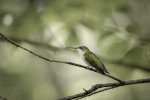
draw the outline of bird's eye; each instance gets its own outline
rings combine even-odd
[[[80,46],[79,49],[83,50],[82,46],[81,48]]]

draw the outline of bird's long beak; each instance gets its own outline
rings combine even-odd
[[[70,47],[66,47],[66,49],[76,49],[78,48]]]

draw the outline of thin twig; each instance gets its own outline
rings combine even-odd
[[[131,80],[123,81],[124,84],[118,83],[111,83],[101,84],[97,84],[93,86],[88,90],[87,89],[85,93],[85,91],[81,93],[70,96],[65,97],[63,98],[58,99],[60,100],[70,100],[82,97],[85,97],[89,95],[93,95],[97,93],[108,90],[114,88],[121,86],[130,85],[144,83],[149,83],[150,82],[150,78],[147,78],[145,79]],[[108,88],[100,90],[98,91],[100,92],[96,91],[98,92],[95,91],[99,89],[104,87],[108,87]]]
[[[8,38],[16,42],[23,42],[27,43],[31,45],[38,46],[43,48],[50,49],[54,51],[57,51],[61,49],[65,49],[63,48],[59,48],[48,44],[36,41],[24,39],[14,38]],[[0,37],[0,41],[5,41],[5,39]]]
[[[105,76],[106,76],[119,82],[123,84],[124,84],[123,81],[115,77],[110,74],[105,74]]]
[[[120,86],[112,86],[114,87],[109,87],[95,91],[90,94],[86,95],[82,97],[77,98],[77,100],[87,97],[91,96],[98,93],[103,92],[107,90],[113,89],[118,87]]]
[[[10,39],[17,42],[23,42],[28,43],[32,45],[37,46],[44,48],[54,50],[52,51],[57,51],[61,49],[65,49],[64,48],[60,48],[44,43],[43,43],[36,41],[28,40],[24,39],[12,38],[8,38]],[[129,65],[129,63],[125,63],[120,61],[109,61],[107,60],[108,63],[113,63],[121,65],[126,65],[126,67],[131,68],[138,69],[148,72],[150,72],[150,70],[149,66],[147,66],[143,67],[135,64],[130,63]],[[4,41],[6,39],[0,38],[0,41]],[[104,58],[103,60],[105,60]]]
[[[36,56],[44,60],[51,62],[61,63],[71,65],[77,66],[91,71],[97,72],[95,69],[91,68],[78,64],[71,62],[61,61],[57,60],[49,59],[38,54],[28,49],[27,49],[13,41],[4,36],[1,32],[0,35],[0,36],[10,43],[16,46],[17,47],[21,48],[26,51],[34,55],[35,56]]]
[[[53,62],[67,64],[77,66],[88,70],[96,72],[100,74],[102,73],[100,73],[96,70],[92,68],[88,67],[78,64],[71,62],[61,61],[50,59],[49,59],[38,54],[20,45],[13,41],[14,40],[9,39],[1,33],[0,32],[0,36],[7,41],[12,44],[16,46],[17,47],[21,48],[26,51],[38,57],[50,62]],[[104,75],[111,78],[119,82],[123,82],[122,81],[110,75]]]

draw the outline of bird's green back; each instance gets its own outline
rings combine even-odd
[[[108,72],[105,67],[105,66],[101,60],[93,53],[89,51],[88,51],[83,54],[85,55],[83,55],[86,62],[88,64],[92,67],[93,67],[103,74],[108,73]]]

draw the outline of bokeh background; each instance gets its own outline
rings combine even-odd
[[[63,48],[67,46],[77,47],[75,46],[85,45],[102,59],[111,74],[123,80],[133,79],[148,78],[150,75],[150,0],[0,0],[0,31],[8,37],[16,41],[21,45],[45,57],[57,60],[65,61],[69,61],[85,65],[79,56],[76,51],[65,49]],[[9,100],[55,100],[61,97],[72,95],[78,93],[83,92],[83,88],[88,89],[93,85],[99,83],[115,82],[115,81],[106,77],[87,70],[69,65],[48,62],[32,55],[27,52],[8,43],[1,38],[0,39],[0,96],[7,98]],[[125,86],[91,96],[83,99],[84,100],[150,100],[150,84],[138,84],[140,85]]]

